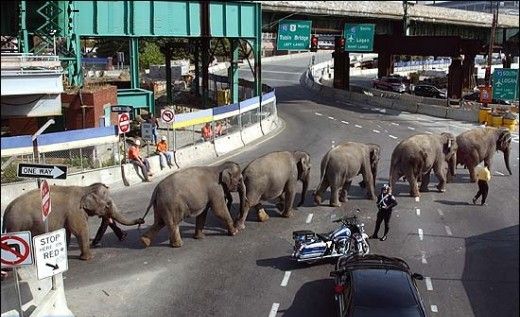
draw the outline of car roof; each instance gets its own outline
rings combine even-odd
[[[353,316],[361,316],[365,317],[378,316],[423,316],[421,307],[418,296],[409,273],[400,269],[370,268],[358,268],[351,271],[352,297]]]

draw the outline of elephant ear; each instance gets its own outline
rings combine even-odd
[[[80,204],[81,204],[81,208],[85,210],[85,212],[90,216],[103,214],[98,210],[104,210],[106,206],[106,204],[101,198],[101,197],[94,192],[90,191],[82,197]]]
[[[449,133],[442,133],[441,135],[443,138],[443,149],[446,154],[451,152],[455,141],[453,135]]]
[[[371,145],[370,148],[370,162],[373,163],[378,162],[380,158],[380,149],[378,145]]]
[[[220,174],[220,182],[221,184],[225,184],[227,188],[231,188],[232,175],[230,169],[227,168],[223,170],[222,171]]]
[[[511,133],[507,130],[501,130],[499,137],[497,141],[496,148],[498,150],[502,150],[508,146],[512,139]]]

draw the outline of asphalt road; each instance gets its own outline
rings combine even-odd
[[[267,223],[257,223],[255,213],[250,213],[245,230],[234,237],[227,236],[223,225],[209,214],[206,227],[206,239],[193,240],[194,219],[188,219],[180,226],[185,246],[175,249],[168,247],[168,232],[164,228],[151,248],[143,249],[138,242],[139,233],[136,228],[128,228],[128,240],[120,243],[109,229],[103,240],[103,247],[94,250],[95,258],[88,262],[78,260],[79,251],[74,241],[69,252],[69,270],[65,274],[65,287],[69,308],[78,316],[334,316],[333,283],[329,275],[334,262],[317,263],[312,265],[298,264],[289,259],[292,248],[292,231],[304,228],[326,233],[336,226],[330,221],[357,208],[369,234],[373,231],[376,213],[375,202],[363,198],[364,192],[353,182],[349,201],[341,207],[313,206],[311,194],[319,182],[319,165],[322,157],[332,145],[347,140],[378,143],[383,147],[376,189],[388,180],[390,156],[394,146],[401,140],[417,132],[437,133],[447,131],[457,134],[474,126],[466,123],[381,109],[341,100],[328,100],[314,96],[299,85],[299,77],[309,63],[308,57],[263,64],[263,81],[276,89],[279,116],[285,121],[285,128],[276,136],[231,157],[243,166],[260,155],[277,150],[305,150],[312,156],[312,179],[305,205],[297,210],[293,219],[281,218],[271,203],[264,204],[271,218]],[[427,312],[432,316],[517,316],[519,312],[518,299],[518,281],[519,217],[518,134],[515,134],[511,159],[513,177],[508,175],[500,152],[495,157],[488,207],[469,204],[478,187],[470,183],[467,171],[459,168],[455,182],[448,184],[447,193],[434,192],[435,176],[430,185],[432,191],[423,194],[418,202],[407,195],[407,184],[401,182],[396,186],[398,205],[392,217],[388,241],[370,240],[373,253],[402,257],[408,262],[413,270],[427,277],[426,281],[417,281]],[[143,215],[156,181],[114,191],[113,195],[120,209],[135,217]],[[248,77],[251,71],[244,69],[240,76]],[[146,220],[149,225],[154,221],[151,212]],[[7,286],[12,279],[2,283],[2,294]],[[331,55],[317,57],[317,63]],[[232,214],[239,211],[236,202]],[[323,197],[328,203],[328,193]]]

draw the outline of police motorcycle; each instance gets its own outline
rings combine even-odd
[[[343,217],[332,222],[341,223],[341,226],[331,232],[322,234],[309,230],[293,231],[294,251],[291,256],[299,262],[309,262],[329,258],[335,258],[344,255],[350,255],[354,254],[361,255],[365,255],[369,253],[369,247],[368,236],[364,230],[364,224],[359,222],[356,215],[349,217]],[[355,212],[359,212],[358,208]]]

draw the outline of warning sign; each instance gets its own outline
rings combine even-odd
[[[41,201],[42,207],[42,218],[44,222],[45,222],[51,211],[51,203],[50,192],[50,188],[47,181],[43,179],[40,190],[41,194],[42,202]]]
[[[32,265],[33,261],[31,243],[31,231],[25,231],[21,232],[12,232],[1,235],[1,267],[14,267],[28,265]]]
[[[68,270],[67,248],[66,239],[66,232],[64,228],[44,234],[33,237],[34,246],[34,250],[36,262],[38,279],[41,280],[66,271]]]
[[[175,121],[175,115],[173,110],[168,108],[161,110],[161,118],[164,123],[170,123]]]
[[[118,122],[119,134],[126,133],[128,133],[130,130],[130,117],[128,113],[120,113],[118,116]]]

